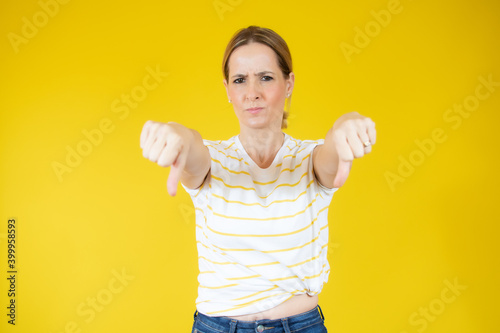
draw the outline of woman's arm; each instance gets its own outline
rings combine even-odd
[[[329,188],[340,188],[345,182],[349,174],[354,158],[360,158],[371,151],[371,147],[376,141],[375,123],[369,118],[363,116],[356,112],[351,112],[340,117],[334,124],[325,137],[324,144],[316,147],[313,153],[313,166],[314,172],[319,182],[323,185]]]
[[[140,140],[140,145],[143,150],[143,156],[163,167],[171,167],[167,183],[167,188],[170,195],[175,196],[179,180],[189,188],[198,188],[203,182],[210,169],[211,159],[208,149],[203,143],[201,135],[196,131],[174,122],[164,123],[151,121],[147,121],[142,130]]]

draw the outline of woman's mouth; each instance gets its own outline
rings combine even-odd
[[[264,108],[260,107],[257,107],[253,108],[249,108],[245,110],[249,112],[251,112],[249,113],[255,114],[262,110]]]

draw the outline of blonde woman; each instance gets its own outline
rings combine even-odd
[[[266,28],[252,26],[237,31],[227,46],[223,59],[223,83],[239,123],[240,133],[227,140],[214,141],[204,140],[198,132],[175,122],[164,123],[149,121],[143,127],[140,142],[144,157],[163,167],[171,167],[167,185],[169,194],[175,195],[178,183],[191,195],[196,211],[196,236],[199,261],[198,294],[192,332],[206,333],[295,332],[326,332],[325,319],[318,303],[318,296],[329,277],[330,268],[327,257],[328,241],[328,210],[333,194],[347,179],[353,159],[369,154],[376,138],[374,121],[355,112],[345,114],[336,120],[323,140],[298,140],[283,132],[287,125],[287,114],[284,110],[285,103],[293,94],[295,75],[292,70],[292,59],[286,42],[275,32]]]

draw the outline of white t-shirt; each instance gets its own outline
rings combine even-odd
[[[320,293],[329,276],[330,269],[327,257],[328,243],[328,208],[336,188],[331,189],[321,185],[313,175],[312,151],[319,144],[323,144],[323,140],[296,140],[284,132],[285,139],[271,166],[265,169],[260,168],[246,152],[237,135],[225,141],[203,140],[211,155],[211,169],[204,182],[198,189],[190,189],[182,184],[193,200],[196,216],[196,236],[199,266],[197,308],[199,312],[209,316],[232,316],[256,313],[270,309],[299,294],[314,295]]]

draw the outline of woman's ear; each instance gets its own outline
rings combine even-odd
[[[225,79],[223,79],[223,84],[226,90],[227,95],[228,99],[229,101],[230,99],[228,89],[228,87],[227,80]]]
[[[290,72],[289,77],[286,81],[286,93],[291,95],[293,91],[294,85],[295,77],[293,72]]]

